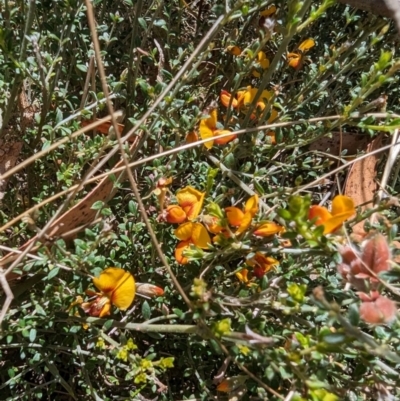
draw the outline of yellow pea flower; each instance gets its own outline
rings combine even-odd
[[[207,230],[201,223],[193,222],[187,222],[180,225],[175,231],[175,236],[182,242],[179,242],[175,250],[175,257],[178,263],[182,264],[186,264],[189,262],[188,258],[183,255],[184,251],[189,248],[191,244],[203,249],[207,249],[210,242],[211,244],[211,239]]]
[[[206,139],[212,138],[216,136],[230,133],[232,131],[226,130],[217,130],[217,111],[218,110],[214,109],[210,112],[210,116],[206,119],[201,120],[199,128],[200,135],[203,140]],[[236,138],[236,134],[232,134],[223,138],[219,138],[214,141],[209,141],[203,144],[207,149],[211,149],[214,143],[220,145],[226,144]],[[229,99],[227,104],[229,104]]]
[[[328,234],[333,232],[337,230],[344,222],[356,213],[355,205],[353,199],[347,196],[343,195],[338,195],[333,199],[332,204],[332,210],[330,213],[324,206],[314,205],[309,208],[308,219],[316,219],[315,224],[324,226],[324,234]]]
[[[264,70],[268,68],[270,64],[270,63],[267,57],[266,56],[265,52],[261,51],[259,51],[257,55],[257,63],[256,61],[257,66]],[[255,69],[252,71],[252,75],[257,78],[258,78],[261,76],[260,72]]]
[[[309,38],[305,40],[298,46],[299,53],[295,52],[292,52],[288,53],[287,57],[288,63],[292,68],[299,69],[302,65],[303,55],[309,50],[313,47],[315,46],[315,41],[311,38]]]
[[[188,220],[192,220],[196,219],[200,212],[202,207],[205,196],[205,192],[198,191],[198,190],[190,186],[188,186],[176,192],[176,196],[179,206],[182,208],[186,215]]]
[[[126,310],[133,302],[135,295],[135,280],[131,274],[120,268],[110,267],[103,271],[98,278],[94,277],[93,282],[96,287],[100,292],[96,292],[89,290],[86,291],[88,295],[95,295],[96,299],[92,301],[83,303],[81,306],[85,312],[92,316],[101,317],[109,315],[113,304],[121,310]]]
[[[234,45],[230,45],[232,46],[228,46],[226,49],[227,52],[233,55],[238,56],[240,55],[242,51],[241,50],[238,46]]]
[[[200,135],[203,140],[206,139],[212,138],[214,136],[214,132],[217,128],[217,109],[212,109],[209,114],[209,117],[200,121],[200,124],[199,129]],[[211,149],[213,145],[213,141],[209,141],[209,142],[204,143],[204,145],[207,149]]]
[[[249,282],[248,273],[249,275],[249,270],[247,269],[242,269],[242,270],[238,272],[235,274],[238,279],[243,283],[245,283],[245,284]]]
[[[236,207],[229,207],[225,208],[227,219],[230,225],[238,228],[235,233],[237,235],[241,234],[249,228],[251,224],[253,218],[258,210],[258,196],[254,195],[248,199],[245,205],[244,211]]]

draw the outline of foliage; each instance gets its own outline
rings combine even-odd
[[[400,57],[397,34],[391,22],[330,1],[264,1],[92,1],[100,54],[92,41],[88,3],[73,0],[35,1],[21,0],[0,4],[0,105],[2,121],[0,144],[23,141],[19,163],[9,180],[0,211],[0,248],[5,256],[10,248],[19,249],[39,232],[40,239],[24,258],[12,266],[18,278],[10,282],[14,298],[2,323],[0,338],[0,399],[90,399],[101,400],[128,399],[256,399],[310,401],[394,400],[399,397],[400,327],[396,316],[399,270],[396,260],[398,205],[390,198],[363,214],[350,198],[341,195],[347,157],[345,149],[335,156],[327,144],[325,153],[309,149],[312,143],[356,131],[371,140],[379,130],[391,134],[399,127],[399,79]],[[109,174],[118,190],[108,202],[98,201],[90,207],[97,212],[94,222],[65,237],[55,235],[46,224],[84,198],[99,181],[99,173]],[[73,133],[114,110],[122,110],[121,127],[113,123],[78,135]],[[371,238],[362,246],[350,235],[353,225],[377,211],[381,217],[364,225]],[[25,126],[17,101],[22,90],[34,110],[33,123]],[[126,180],[116,178],[121,152],[126,156]],[[118,142],[121,134],[137,141],[131,150]],[[388,196],[396,196],[399,190],[394,171]],[[315,206],[330,197],[333,207]]]

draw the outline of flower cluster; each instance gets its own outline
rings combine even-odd
[[[205,142],[204,145],[207,149],[211,149],[214,143],[218,145],[223,145],[231,141],[236,138],[236,134],[230,134],[231,132],[230,130],[222,129],[217,129],[218,120],[218,116],[216,107],[209,112],[209,117],[200,121],[199,131],[202,139],[208,139],[219,136],[225,134],[225,136],[221,138],[217,138],[211,141]]]
[[[357,293],[361,301],[360,311],[360,316],[365,322],[373,324],[380,324],[389,322],[394,319],[397,311],[395,302],[381,295],[380,290],[380,286],[379,273],[390,270],[390,250],[386,238],[381,234],[377,234],[366,241],[360,253],[350,246],[346,246],[339,249],[343,261],[338,267],[338,271],[342,275],[343,279],[355,287],[358,291]]]
[[[259,88],[254,88],[251,86],[247,86],[247,88],[241,91],[238,91],[234,97],[228,92],[224,90],[221,91],[220,99],[222,104],[226,107],[229,107],[229,105],[235,109],[245,112],[247,112],[248,108],[253,102],[256,99],[256,108],[257,112],[259,113],[263,112],[268,102],[273,96],[273,92],[267,90],[263,90],[257,100],[256,97]],[[268,123],[272,122],[278,117],[278,112],[273,108],[268,119]],[[253,112],[251,116],[252,119],[256,118],[256,116]]]
[[[244,235],[249,232],[258,237],[269,237],[283,231],[283,227],[271,221],[262,221],[254,225],[252,223],[258,211],[259,200],[257,195],[250,197],[246,202],[243,208],[232,206],[226,207],[223,211],[216,203],[211,203],[208,207],[208,214],[199,214],[202,208],[205,194],[189,186],[175,193],[178,204],[167,206],[165,220],[170,223],[180,224],[175,230],[175,235],[180,241],[175,250],[175,258],[179,264],[187,264],[190,260],[187,256],[190,245],[202,249],[208,249],[210,244],[222,246],[229,246]],[[246,267],[236,274],[240,281],[247,283],[253,278],[261,278],[279,262],[261,252],[257,252],[249,256],[246,262]],[[199,218],[201,222],[192,221]],[[196,254],[201,254],[200,250]]]
[[[261,252],[256,252],[252,257],[246,260],[247,267],[243,269],[236,273],[236,276],[241,282],[246,284],[250,283],[253,278],[259,279],[263,277],[267,273],[275,266],[279,264],[278,260],[268,256]],[[251,270],[248,269],[251,268]]]
[[[188,264],[188,258],[183,255],[184,251],[190,248],[190,244],[202,249],[207,249],[208,245],[211,241],[208,231],[202,223],[195,221],[198,217],[203,205],[205,193],[201,192],[190,186],[188,186],[176,192],[177,205],[169,205],[166,210],[165,219],[168,223],[179,224],[178,228],[175,231],[175,235],[180,241],[175,250],[175,257],[179,264]]]

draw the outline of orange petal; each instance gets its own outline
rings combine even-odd
[[[114,267],[111,267],[106,269],[102,272],[98,278],[94,276],[93,281],[94,285],[104,294],[111,293],[118,287],[119,283],[124,281],[127,275],[131,274],[122,269]]]
[[[273,122],[278,116],[278,112],[274,109],[272,109],[270,113],[270,116],[267,121],[268,123],[269,124]]]
[[[268,272],[276,265],[280,263],[275,259],[271,257],[269,257],[260,252],[257,252],[254,257],[246,261],[248,265],[253,267],[253,273],[257,278],[261,278],[262,277]]]
[[[258,209],[258,207],[259,199],[257,194],[255,194],[248,199],[245,205],[245,207],[244,211],[246,212],[250,212],[253,216],[257,213]]]
[[[235,207],[226,207],[225,210],[229,224],[235,227],[240,225],[243,220],[244,216],[244,214],[239,208]]]
[[[252,221],[253,215],[249,212],[245,212],[244,215],[240,225],[234,234],[239,235],[246,231],[250,226]]]
[[[288,62],[289,66],[296,69],[299,68],[301,59],[301,55],[300,55],[296,53],[289,53],[287,57]]]
[[[176,197],[180,206],[182,207],[185,212],[187,216],[188,220],[194,220],[199,214],[201,210],[205,196],[205,192],[201,192],[190,186],[188,186],[176,192]]]
[[[221,90],[220,96],[220,100],[222,104],[226,107],[228,107],[230,102],[230,100],[232,97],[232,95],[228,92],[225,90]],[[232,102],[232,106],[235,107],[234,105],[234,101],[235,101],[237,106],[237,101],[235,98]]]
[[[111,303],[117,307],[122,310],[126,310],[132,303],[134,299],[135,295],[135,281],[133,277],[129,272],[125,272],[123,269],[115,268],[107,268],[104,272],[110,273],[115,277],[113,278],[119,277],[118,282],[110,297]],[[99,280],[103,279],[100,275]],[[124,274],[121,276],[121,270]]]
[[[241,92],[239,97],[238,98],[238,105],[239,107],[246,106],[252,103],[253,99],[254,99],[256,94],[258,90],[257,88],[253,88],[250,86],[248,86],[246,90]]]
[[[247,269],[242,269],[242,270],[238,272],[235,274],[238,279],[243,283],[248,283],[249,281],[248,276],[249,270]],[[223,390],[218,390],[221,391]]]
[[[198,134],[194,131],[187,133],[185,140],[187,144],[197,142],[198,140]]]
[[[228,135],[222,138],[216,138],[214,141],[215,144],[219,145],[223,145],[228,143],[236,138],[237,136],[236,134],[232,134],[230,135],[228,137]],[[215,131],[214,132],[214,136],[220,135],[232,133],[231,132],[230,130],[217,130]]]
[[[206,122],[206,120],[201,120],[200,123],[199,130],[201,139],[204,139],[202,140],[213,138],[215,128],[213,129],[210,128]],[[214,141],[207,141],[209,142],[205,142],[204,145],[207,149],[211,149]]]
[[[349,214],[349,217],[354,214],[355,214],[356,210],[355,209],[355,205],[353,199],[347,196],[343,195],[338,195],[333,199],[332,204],[332,215],[335,216],[341,214]]]
[[[273,235],[283,230],[283,227],[273,222],[267,221],[258,226],[254,232],[254,235],[262,237],[265,237]]]
[[[206,249],[208,248],[208,244],[211,243],[211,239],[206,228],[200,223],[193,223],[193,226],[191,239],[194,244],[195,245],[200,248]]]
[[[333,199],[332,204],[332,217],[323,223],[324,227],[324,234],[331,233],[335,231],[348,219],[356,213],[354,202],[350,197],[343,195],[338,195]]]
[[[178,224],[182,223],[186,220],[187,216],[185,211],[178,205],[169,205],[166,210],[166,221],[173,224],[178,223]]]
[[[183,256],[183,252],[189,247],[191,242],[189,241],[183,241],[179,242],[175,250],[175,258],[178,263],[183,265],[188,263],[189,261],[187,257]]]
[[[262,69],[266,69],[269,67],[270,63],[266,56],[266,55],[263,51],[259,51],[257,55],[257,63]],[[256,78],[260,77],[260,73],[256,70],[255,70],[252,72],[253,76],[258,77]]]
[[[103,306],[99,314],[99,317],[102,318],[102,317],[110,315],[111,308],[111,304],[110,302],[106,302]]]
[[[188,241],[191,239],[192,235],[193,227],[194,223],[190,222],[188,222],[181,224],[174,232],[175,235],[179,240],[184,241]]]
[[[263,51],[259,51],[257,56],[258,62],[263,70],[269,67],[270,63],[266,55]]]
[[[205,121],[205,122],[210,129],[216,129],[217,121],[217,117],[218,117],[216,107],[209,112],[209,117],[206,119],[201,121]]]
[[[260,16],[266,17],[271,15],[275,13],[276,12],[276,8],[275,6],[272,6],[268,7],[265,11],[264,9],[261,13],[260,11]]]
[[[298,49],[303,52],[307,51],[313,47],[315,46],[315,42],[312,38],[308,38],[299,45]]]
[[[241,50],[238,46],[228,46],[226,49],[229,53],[233,55],[238,56],[240,55],[242,51]]]
[[[332,214],[324,207],[318,205],[314,205],[312,206],[311,206],[308,213],[308,217],[310,220],[317,219],[315,222],[316,225],[320,225],[325,224],[328,220],[332,218]]]
[[[342,225],[351,215],[347,214],[341,214],[334,216],[324,223],[323,222],[324,228],[324,234],[328,234],[333,232],[340,228]]]
[[[276,136],[275,131],[268,131],[266,134],[266,136],[270,137],[270,142],[273,146],[274,145],[277,143],[276,140]],[[271,115],[272,117],[272,112]]]

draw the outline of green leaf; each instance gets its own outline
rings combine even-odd
[[[177,318],[183,319],[185,317],[185,313],[180,309],[176,308],[173,308],[172,310],[174,314],[175,314],[179,317]]]
[[[142,305],[142,310],[141,308],[143,318],[146,320],[149,320],[151,316],[151,310],[150,306],[147,301],[144,301]]]
[[[60,267],[56,267],[52,269],[47,276],[47,280],[48,278],[49,280],[57,276],[60,270]]]
[[[33,342],[35,341],[37,333],[37,330],[34,328],[33,328],[30,330],[29,337],[30,342],[34,343]]]
[[[92,210],[99,210],[103,208],[104,206],[104,202],[99,200],[99,201],[94,202],[92,206],[91,207]]]
[[[78,70],[79,70],[86,73],[87,71],[87,66],[82,64],[77,64],[76,66]]]

